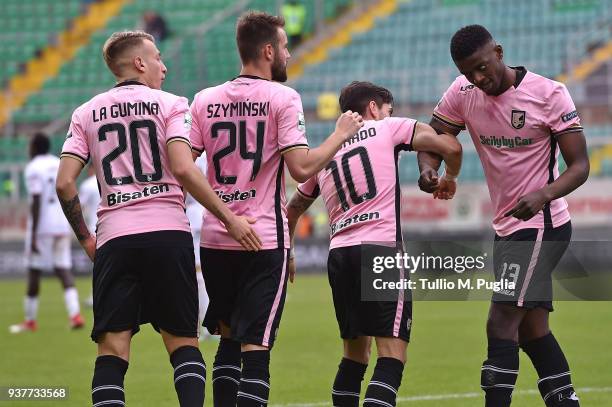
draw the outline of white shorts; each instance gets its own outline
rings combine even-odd
[[[55,236],[51,235],[38,236],[36,241],[37,245],[38,253],[32,253],[31,249],[30,234],[26,238],[25,256],[27,268],[45,270],[51,270],[55,268],[72,269],[71,246],[71,237],[68,235]]]

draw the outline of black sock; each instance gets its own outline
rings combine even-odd
[[[572,385],[569,366],[562,350],[552,333],[543,337],[521,344],[521,347],[530,358],[539,376],[538,386],[543,399],[548,407],[579,407],[579,402]]]
[[[182,346],[175,350],[170,356],[170,361],[174,369],[174,383],[179,401],[180,407],[199,407],[203,406],[204,400],[205,380],[206,372],[205,364],[199,349],[193,346]]]
[[[269,393],[269,374],[270,350],[259,350],[255,351],[242,352],[242,373],[237,398],[237,407],[263,407],[267,406]]]
[[[481,371],[481,387],[485,392],[486,407],[506,407],[510,406],[513,390],[518,376],[519,362],[518,345],[515,341],[493,338],[488,338],[488,359],[484,361]]]
[[[227,338],[221,338],[213,367],[212,379],[214,407],[235,407],[238,388],[240,382],[241,372],[241,347],[240,343]]]
[[[363,364],[343,357],[338,367],[338,371],[332,389],[332,396],[333,406],[338,407],[358,407],[361,383],[364,377],[365,372],[367,368],[367,364]]]
[[[105,407],[125,406],[124,383],[124,377],[129,365],[127,361],[119,357],[111,355],[97,356],[95,363],[94,375],[92,381],[92,401],[93,405],[103,402]]]
[[[396,406],[396,400],[397,392],[401,383],[404,365],[400,360],[386,357],[380,357],[377,361],[373,375],[367,388],[363,405],[365,407],[380,407],[380,405],[385,405]]]

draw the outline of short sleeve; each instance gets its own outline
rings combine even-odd
[[[313,176],[305,182],[298,185],[297,190],[299,194],[308,199],[314,200],[319,196],[320,192],[320,187],[319,187],[316,175]]]
[[[305,130],[305,121],[301,99],[298,93],[289,88],[284,88],[283,93],[284,97],[279,101],[279,105],[277,117],[278,129],[278,144],[280,152],[284,153],[297,148],[308,148]]]
[[[417,120],[406,118],[396,118],[390,117],[385,119],[385,121],[388,126],[393,142],[394,146],[400,146],[403,150],[412,151],[412,143],[416,128]]]
[[[204,146],[203,136],[201,124],[201,118],[199,114],[199,94],[195,96],[194,100],[191,105],[190,109],[191,119],[191,127],[189,136],[190,138],[192,149],[194,151],[199,155],[203,153],[205,149]]]
[[[81,123],[81,119],[79,113],[81,109],[77,109],[73,114],[67,136],[63,146],[60,158],[69,157],[80,161],[85,166],[89,160],[90,152],[86,135]]]
[[[192,124],[192,119],[187,99],[183,97],[179,97],[172,107],[166,119],[166,145],[176,141],[186,142],[191,148],[190,137],[190,131]]]
[[[27,190],[28,194],[33,195],[41,194],[43,190],[43,177],[41,173],[30,166],[25,170],[25,186]]]
[[[573,132],[578,132],[583,131],[578,113],[571,97],[565,85],[559,83],[550,97],[549,101],[550,111],[547,117],[547,124],[550,129],[552,134],[556,137],[562,134]]]
[[[460,130],[465,130],[465,121],[463,115],[459,98],[460,98],[460,92],[465,92],[466,90],[462,88],[461,82],[461,77],[458,77],[446,91],[434,109],[433,117],[448,126]],[[469,87],[474,85],[465,85]]]

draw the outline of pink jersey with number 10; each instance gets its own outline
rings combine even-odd
[[[365,121],[363,128],[353,137],[345,142],[327,167],[305,182],[298,186],[298,193],[313,200],[320,194],[323,198],[329,214],[330,232],[330,249],[376,242],[402,242],[400,219],[400,186],[398,176],[398,167],[399,151],[412,151],[412,143],[417,123],[414,119],[389,117],[379,121]]]
[[[283,153],[296,148],[308,148],[301,99],[296,91],[281,84],[256,77],[243,75],[216,87],[205,89],[196,95],[191,107],[193,122],[191,133],[191,141],[194,151],[201,152],[206,151],[209,182],[217,194],[236,215],[250,217],[258,220],[252,226],[262,240],[263,249],[290,248],[287,223]],[[223,224],[215,217],[205,211],[203,218],[201,246],[216,249],[243,250],[241,246],[229,236]]]
[[[184,195],[181,187],[170,170],[167,144],[177,141],[189,143],[189,129],[191,121],[187,99],[160,90],[156,90],[134,81],[120,83],[114,88],[96,96],[75,110],[68,135],[63,147],[61,157],[69,157],[79,160],[85,165],[91,157],[101,191],[101,201],[98,211],[97,248],[115,237],[164,230],[191,231],[185,214]]]

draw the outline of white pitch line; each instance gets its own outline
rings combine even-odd
[[[484,393],[480,392],[471,392],[469,393],[441,394],[435,395],[422,395],[407,397],[401,397],[397,398],[397,403],[408,403],[418,401],[443,400],[478,398],[483,397]],[[270,405],[270,407],[311,407],[326,406],[330,405],[330,402],[313,402],[311,403],[300,403],[280,404]],[[576,389],[579,396],[582,393],[608,393],[612,392],[612,387],[588,387]],[[539,395],[538,390],[518,390],[513,392],[513,394],[518,396],[523,395]]]

